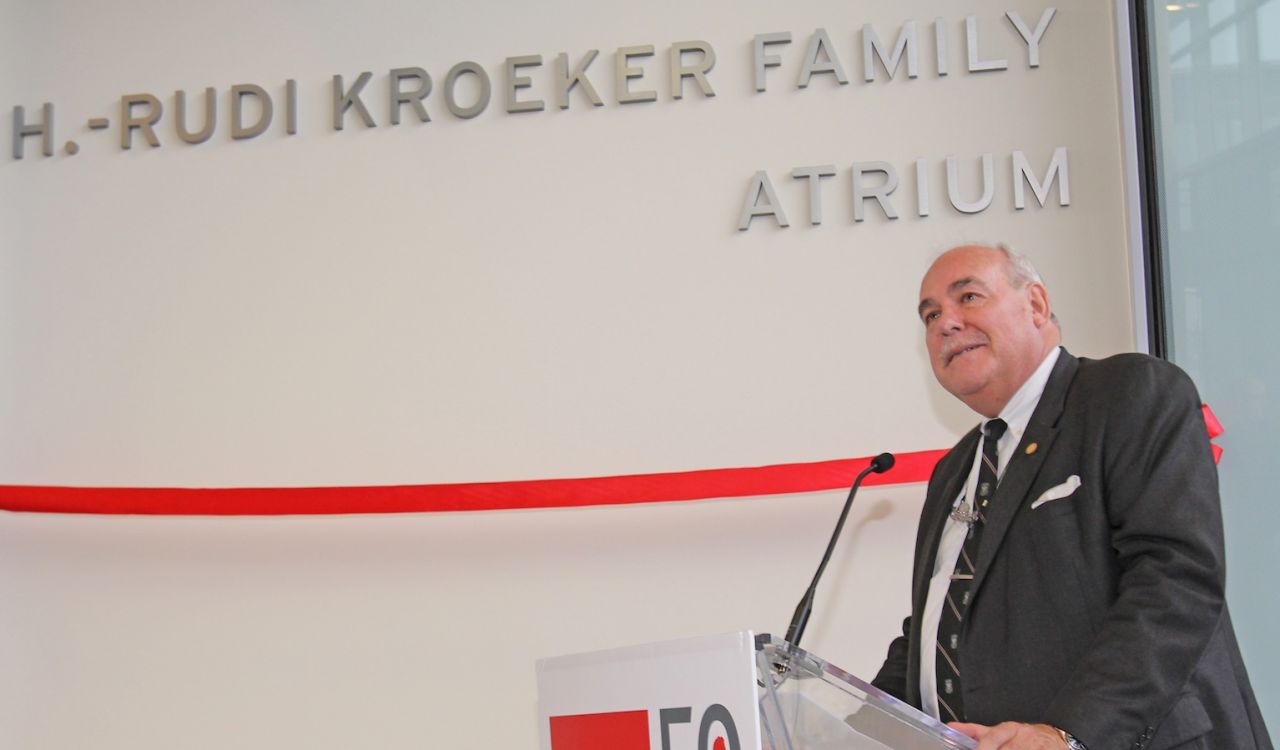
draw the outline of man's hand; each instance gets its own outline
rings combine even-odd
[[[1014,722],[1006,722],[993,726],[977,724],[952,722],[948,726],[978,741],[978,750],[1064,750],[1066,744],[1057,730],[1045,724],[1026,724]]]

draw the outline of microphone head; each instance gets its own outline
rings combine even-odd
[[[893,454],[885,452],[875,457],[870,463],[869,468],[875,473],[884,473],[893,467],[895,463],[895,458]]]

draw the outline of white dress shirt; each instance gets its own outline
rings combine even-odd
[[[948,518],[941,536],[924,608],[921,615],[920,678],[922,710],[935,718],[940,718],[936,692],[936,643],[939,624],[946,597],[968,528],[967,524]],[[1048,379],[1061,351],[1061,347],[1054,347],[1034,372],[1022,385],[998,415],[1008,427],[997,443],[999,479],[1003,474],[1025,432],[1031,416],[1039,402]],[[969,475],[954,504],[958,506],[963,497],[974,497],[982,452],[982,440],[979,440]]]

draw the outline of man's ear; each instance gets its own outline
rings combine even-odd
[[[1034,322],[1037,328],[1042,327],[1050,321],[1052,313],[1048,293],[1043,284],[1033,282],[1028,284],[1027,289],[1028,301],[1030,305]]]

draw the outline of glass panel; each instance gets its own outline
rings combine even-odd
[[[1231,25],[1212,35],[1210,43],[1210,59],[1212,65],[1221,67],[1228,66],[1236,66],[1239,62],[1239,57],[1237,43],[1237,30]]]
[[[757,668],[760,699],[762,745],[767,750],[966,750],[976,747],[976,743],[927,715],[815,656],[765,633],[757,637]]]
[[[1280,0],[1205,0],[1201,2],[1149,4],[1146,21],[1153,34],[1149,63],[1153,77],[1161,241],[1165,254],[1167,320],[1171,358],[1189,372],[1227,432],[1214,441],[1225,450],[1219,468],[1227,541],[1229,602],[1252,681],[1270,727],[1280,726],[1280,653],[1274,641],[1275,622],[1280,621],[1280,597],[1273,595],[1274,555],[1280,544],[1280,509],[1271,468],[1280,427],[1280,349],[1268,306],[1280,282],[1280,49]]]
[[[1259,47],[1260,62],[1275,63],[1280,62],[1280,0],[1269,0],[1260,6],[1258,13],[1257,36]]]
[[[1234,14],[1236,9],[1236,5],[1235,0],[1210,0],[1204,4],[1207,9],[1210,26],[1215,26]],[[1190,9],[1194,9],[1197,6],[1187,4]]]

